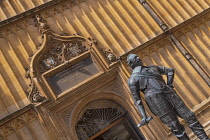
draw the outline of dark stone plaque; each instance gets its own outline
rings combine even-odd
[[[54,91],[57,95],[71,88],[93,76],[100,72],[99,71],[95,64],[93,62],[91,58],[89,56],[81,61],[67,68],[62,71],[57,73],[52,76],[48,77],[48,81],[53,89]]]

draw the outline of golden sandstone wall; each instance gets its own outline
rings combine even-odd
[[[51,29],[58,34],[64,33],[81,35],[87,38],[90,37],[98,41],[99,45],[108,48],[110,48],[119,56],[140,45],[162,33],[162,32],[152,18],[141,5],[139,5],[137,1],[93,1],[95,0],[81,3],[75,6],[71,6],[71,2],[58,4],[58,8],[52,8],[41,13],[45,18]],[[3,96],[8,95],[2,101],[4,105],[2,108],[2,113],[5,113],[2,118],[28,104],[25,94],[25,92],[28,88],[28,85],[30,81],[25,78],[25,68],[29,66],[29,57],[35,53],[42,42],[41,35],[36,27],[33,19],[26,18],[16,23],[11,23],[6,26],[3,26],[1,30],[1,56],[2,90]],[[140,7],[143,12],[142,14],[140,11]],[[8,113],[6,114],[6,109]]]
[[[202,1],[196,0],[147,0],[148,2],[152,7],[160,16],[169,27],[172,28],[178,24],[179,24],[196,15],[204,10],[209,8],[210,2],[209,0],[200,0]]]
[[[2,21],[14,16],[15,16],[28,10],[43,4],[48,2],[52,0],[28,0],[30,1],[24,0],[25,1],[19,0],[2,0],[0,3],[0,21]]]
[[[33,17],[36,14],[41,14],[51,29],[57,34],[68,33],[69,35],[78,34],[86,38],[90,37],[98,41],[98,47],[110,49],[121,59],[121,63],[119,73],[124,73],[116,79],[124,79],[120,85],[126,86],[126,81],[129,75],[130,70],[125,63],[125,58],[130,51],[139,54],[146,65],[155,64],[175,68],[176,74],[174,84],[178,93],[185,102],[196,114],[208,133],[210,135],[210,108],[209,110],[210,98],[209,85],[196,70],[180,51],[174,43],[169,39],[169,35],[173,34],[182,45],[193,57],[209,78],[210,69],[209,68],[210,36],[209,32],[210,28],[210,4],[209,0],[148,0],[147,2],[162,21],[169,29],[166,31],[161,30],[157,22],[144,7],[145,3],[141,4],[136,0],[63,0],[59,3],[47,2],[50,0],[26,0],[24,1],[4,0],[0,2],[0,17],[2,22],[0,24],[0,79],[1,83],[0,94],[0,128],[0,133],[2,138],[10,140],[27,138],[27,139],[54,139],[46,137],[53,131],[58,138],[61,138],[55,133],[59,133],[57,129],[52,130],[47,128],[53,123],[46,124],[39,115],[44,113],[37,112],[30,106],[30,102],[27,97],[27,91],[31,80],[25,78],[26,69],[30,64],[30,58],[38,49],[42,41],[42,35],[39,31]],[[161,124],[159,120],[155,118],[151,124],[140,129],[149,140],[172,138],[174,137],[165,126]],[[31,110],[35,114],[32,120],[26,117]],[[123,98],[131,100],[128,89]],[[135,122],[139,121],[139,116],[136,112],[132,114],[136,117]],[[39,9],[37,6],[46,3],[47,6]],[[14,16],[26,11],[27,14],[14,17]],[[28,110],[16,112],[26,106]],[[192,139],[196,139],[188,129],[187,129]],[[35,12],[30,11],[33,7],[36,7]],[[20,119],[22,115],[27,120]],[[10,22],[10,17],[14,18]],[[73,136],[67,138],[72,139]]]

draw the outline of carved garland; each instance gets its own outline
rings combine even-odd
[[[83,53],[87,51],[88,51],[88,49],[84,42],[78,40],[78,41],[67,42],[63,42],[55,40],[54,40],[49,44],[50,48],[47,52],[42,58],[40,62],[39,68],[41,73],[45,72],[61,64],[66,62],[75,57],[78,56]]]

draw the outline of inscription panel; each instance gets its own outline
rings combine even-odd
[[[57,95],[62,93],[71,88],[93,76],[100,72],[99,70],[93,62],[91,58],[92,57],[88,57],[75,64],[70,66],[62,71],[55,74],[47,78],[48,81],[51,87]]]

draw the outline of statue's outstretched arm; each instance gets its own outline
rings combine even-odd
[[[134,104],[138,109],[142,117],[143,118],[147,118],[144,107],[142,103],[142,102],[139,91],[138,91],[136,86],[130,85],[129,87],[132,94],[134,100]]]
[[[132,94],[134,100],[134,104],[137,108],[140,113],[141,117],[142,115],[142,119],[140,123],[140,124],[137,125],[137,127],[138,127],[148,124],[149,122],[152,118],[153,117],[147,117],[142,101],[140,97],[140,94],[138,90],[138,87],[134,86],[135,85],[130,85],[129,87]]]

